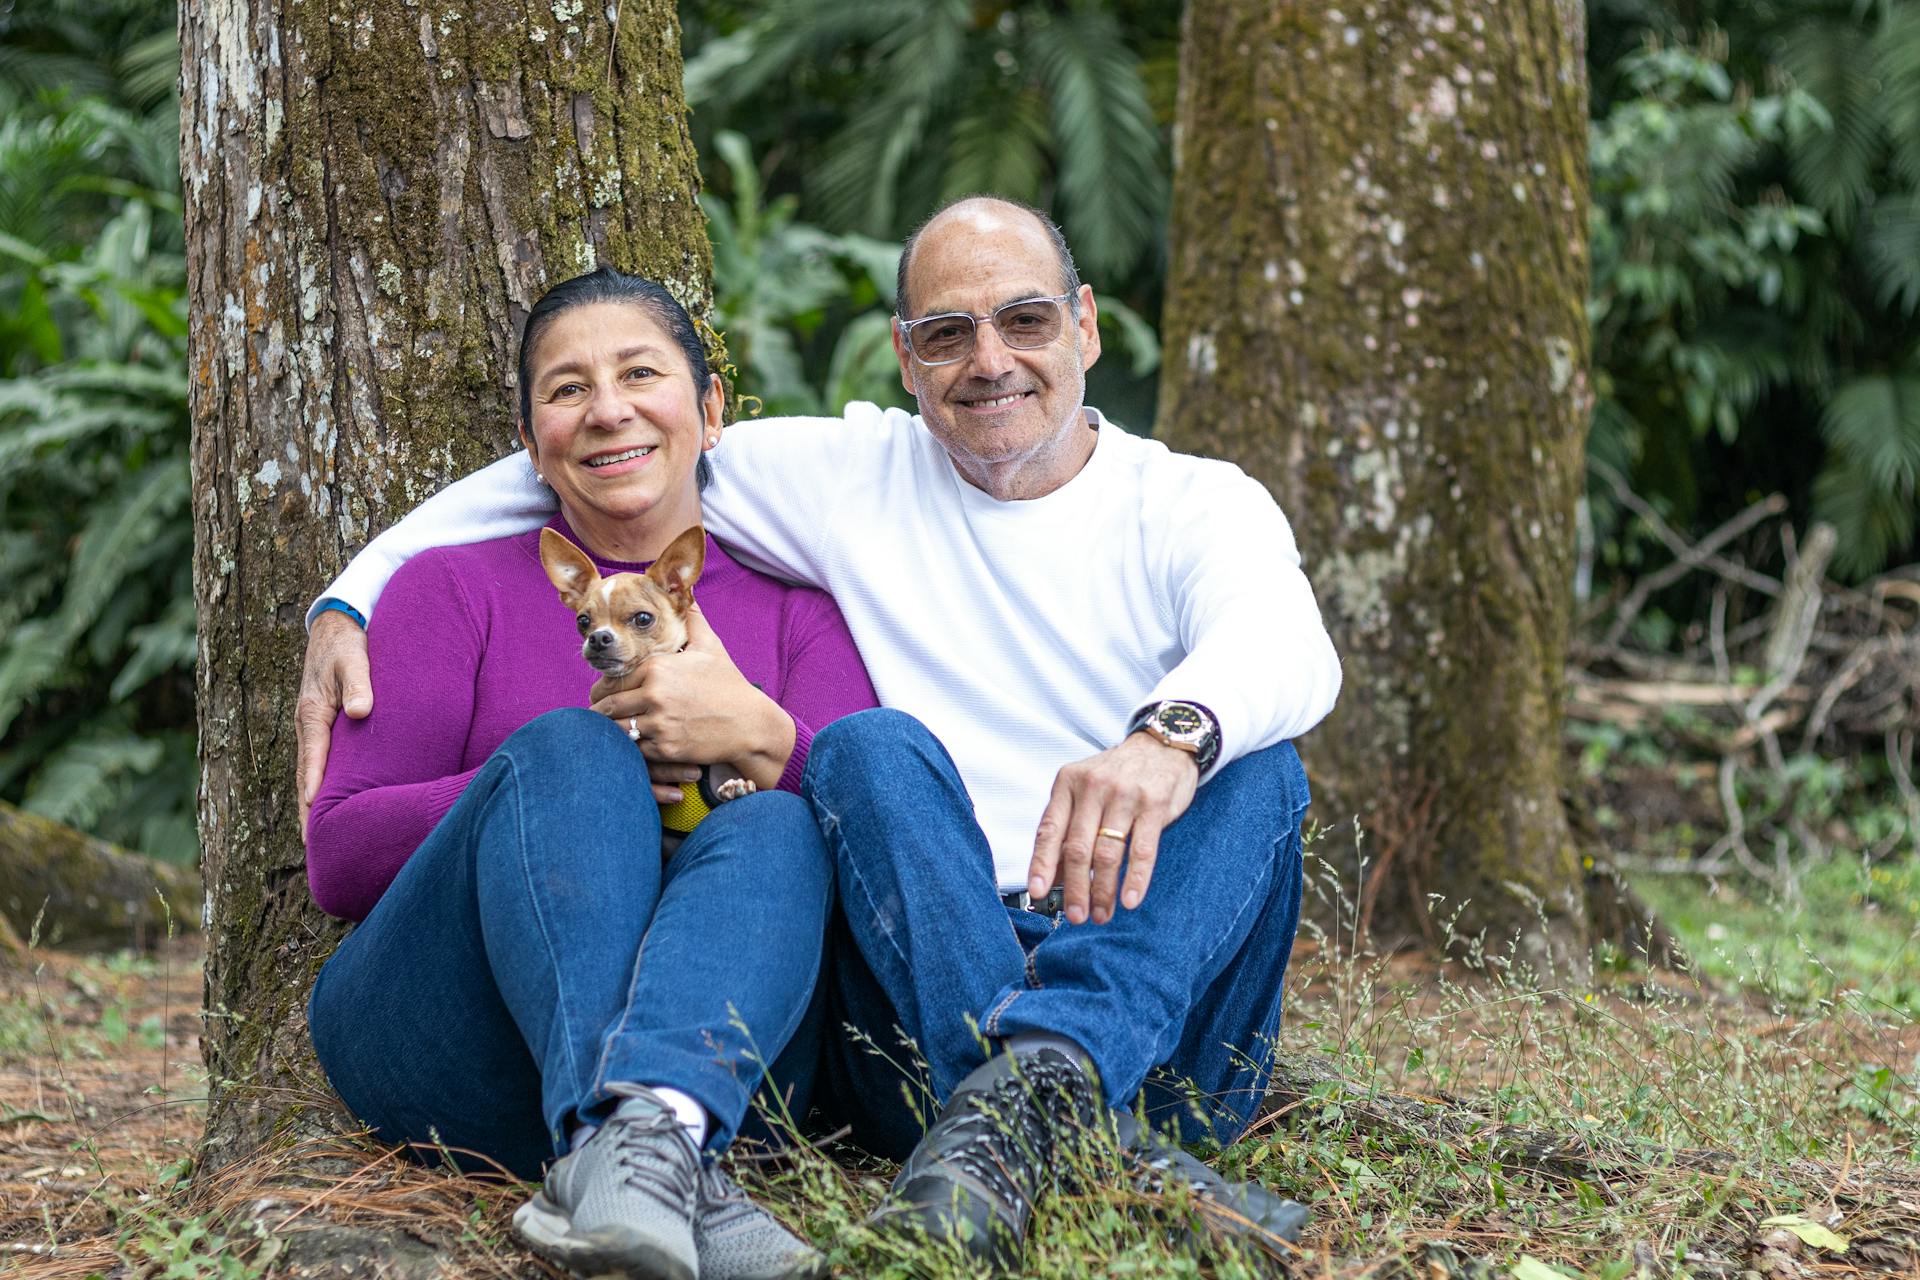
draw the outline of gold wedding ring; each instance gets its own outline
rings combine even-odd
[[[1128,838],[1126,833],[1110,827],[1103,827],[1098,828],[1097,836],[1115,840],[1125,844]]]

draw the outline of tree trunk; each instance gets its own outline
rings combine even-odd
[[[191,867],[156,862],[66,826],[0,802],[0,923],[29,941],[37,933],[41,944],[70,948],[156,947],[171,930],[192,931],[200,925],[201,886]]]
[[[1560,705],[1583,445],[1588,412],[1586,101],[1583,10],[1577,0],[1357,0],[1348,8],[1296,0],[1192,0],[1185,21],[1159,433],[1173,446],[1232,459],[1268,485],[1288,513],[1346,669],[1341,705],[1307,745],[1320,820],[1336,826],[1332,855],[1353,868],[1351,818],[1358,814],[1368,866],[1356,904],[1374,927],[1442,934],[1447,923],[1503,955],[1516,932],[1535,959],[1578,957],[1584,937],[1583,876],[1561,797]]]
[[[293,711],[308,602],[357,545],[447,481],[513,447],[511,362],[520,321],[545,286],[604,261],[658,278],[704,316],[711,260],[696,199],[697,167],[686,124],[675,8],[666,0],[627,0],[615,6],[451,0],[428,7],[411,0],[225,0],[181,6],[182,151],[189,264],[202,786],[200,821],[210,908],[206,1056],[210,1072],[209,1163],[238,1154],[293,1115],[301,1098],[324,1097],[305,1034],[304,1001],[313,976],[341,933],[309,900],[297,821]]]

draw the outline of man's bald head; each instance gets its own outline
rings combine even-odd
[[[1020,202],[993,196],[971,195],[953,200],[935,210],[907,236],[899,261],[896,283],[896,312],[903,320],[915,318],[910,296],[910,273],[915,251],[923,237],[950,224],[964,222],[984,232],[997,224],[1026,230],[1021,224],[1035,224],[1050,244],[1063,281],[1059,291],[1068,295],[1071,314],[1078,315],[1081,280],[1061,228],[1043,211]]]

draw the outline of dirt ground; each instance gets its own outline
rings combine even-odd
[[[0,959],[0,1274],[44,1252],[50,1243],[97,1237],[111,1226],[106,1206],[147,1195],[190,1155],[202,1126],[205,1076],[200,1060],[201,946],[198,939],[180,939],[148,958],[116,961],[40,950],[23,966]]]
[[[202,1126],[205,1079],[200,1060],[201,950],[191,937],[144,958],[83,956],[36,950],[25,963],[0,963],[0,1274],[78,1280],[100,1274],[235,1280],[258,1273],[261,1241],[235,1241],[251,1263],[231,1272],[213,1262],[222,1242],[181,1238],[183,1196],[166,1194],[187,1168]],[[1920,1062],[1920,1025],[1788,1014],[1745,992],[1714,989],[1685,976],[1641,971],[1603,988],[1580,1024],[1553,1016],[1552,1008],[1595,1000],[1593,995],[1536,994],[1538,1033],[1516,1022],[1510,996],[1476,986],[1459,968],[1410,952],[1360,966],[1303,937],[1289,974],[1289,1049],[1309,1050],[1321,1039],[1342,1035],[1371,1059],[1380,1085],[1415,1096],[1510,1097],[1518,1081],[1550,1059],[1563,1027],[1590,1024],[1602,1030],[1593,1046],[1622,1058],[1669,1056],[1675,1028],[1709,1046],[1738,1046],[1736,1069],[1804,1083],[1803,1105],[1860,1134],[1912,1132],[1920,1107],[1874,1118],[1860,1113],[1856,1064]],[[558,1276],[512,1246],[504,1224],[520,1193],[460,1180],[365,1149],[335,1163],[344,1171],[305,1198],[282,1199],[282,1218],[303,1216],[325,1200],[327,1220],[398,1224],[412,1238],[461,1239],[460,1274]],[[208,1196],[198,1188],[191,1200],[260,1206],[262,1180],[243,1179]],[[1710,1119],[1689,1129],[1682,1114],[1672,1138],[1680,1148],[1719,1147]],[[424,1243],[419,1272],[382,1263],[379,1275],[442,1275]],[[214,1231],[220,1216],[189,1207],[185,1229]],[[1323,1205],[1310,1235],[1335,1232],[1340,1213]],[[295,1275],[374,1274],[353,1268],[295,1267]],[[1920,1232],[1920,1204],[1901,1204],[1903,1225]],[[1898,1273],[1918,1253],[1906,1252],[1888,1269]]]

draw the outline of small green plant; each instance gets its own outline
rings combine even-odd
[[[223,1233],[202,1217],[173,1217],[162,1207],[132,1208],[123,1219],[120,1241],[121,1256],[129,1265],[160,1280],[255,1280],[268,1274],[271,1264],[284,1248],[284,1242],[272,1236],[256,1221],[235,1237]]]

